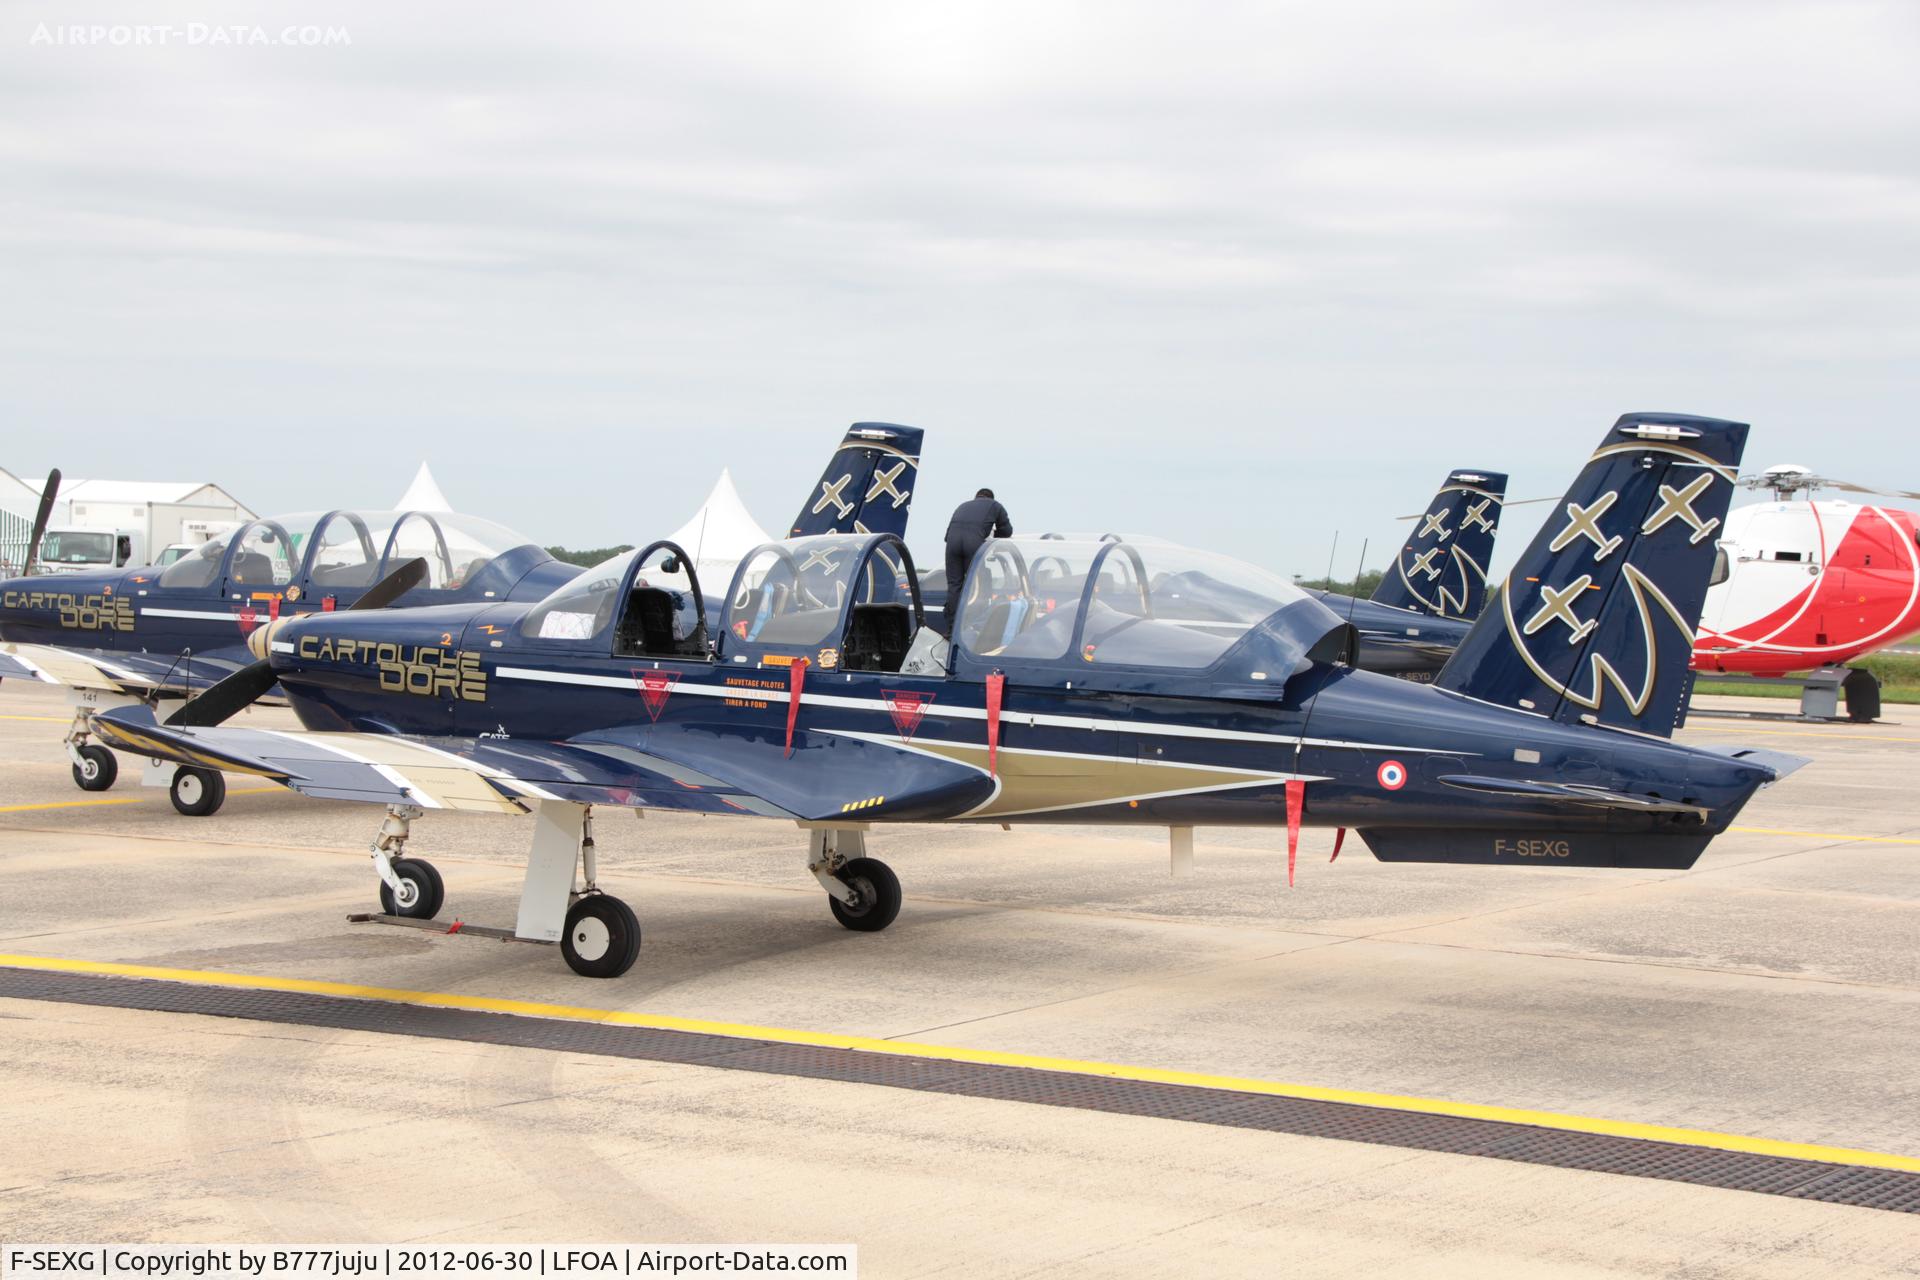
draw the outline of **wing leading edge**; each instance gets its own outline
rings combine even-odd
[[[783,737],[662,731],[650,725],[600,731],[564,742],[257,729],[228,726],[188,728],[157,723],[147,707],[125,707],[95,716],[96,731],[115,746],[188,764],[263,776],[312,797],[476,812],[521,813],[537,800],[711,813],[739,813],[804,821],[851,821],[884,805],[890,818],[943,817],[966,811],[992,793],[993,781],[977,768],[876,743],[802,731],[790,758]]]

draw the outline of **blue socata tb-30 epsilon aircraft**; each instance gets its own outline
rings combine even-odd
[[[442,880],[427,862],[404,856],[413,821],[434,808],[538,814],[515,928],[444,930],[559,944],[569,966],[587,976],[616,976],[635,962],[641,934],[632,910],[599,888],[590,813],[597,804],[791,819],[809,832],[807,864],[847,929],[884,929],[902,905],[898,878],[864,850],[869,826],[887,822],[1104,822],[1167,826],[1180,842],[1195,824],[1286,827],[1290,878],[1301,825],[1354,828],[1379,859],[1528,866],[1689,867],[1754,793],[1801,762],[1761,751],[1696,749],[1669,741],[1689,679],[1690,646],[1715,551],[1709,534],[1727,508],[1747,426],[1667,414],[1628,414],[1616,423],[1449,665],[1427,686],[1354,669],[1354,629],[1295,585],[1230,559],[1155,542],[991,541],[972,565],[966,599],[1005,597],[1049,572],[1085,582],[1081,595],[1049,609],[962,608],[951,646],[925,626],[908,549],[895,535],[807,537],[758,548],[734,570],[714,646],[668,627],[672,589],[700,595],[680,547],[655,542],[537,603],[304,616],[256,632],[263,659],[158,722],[147,707],[104,712],[98,730],[128,749],[252,772],[307,794],[388,806],[373,852],[384,913],[353,918],[441,930]],[[283,733],[218,726],[277,678],[307,730]]]
[[[0,580],[0,674],[64,684],[71,690],[76,713],[65,740],[76,784],[89,792],[108,789],[118,777],[117,759],[106,746],[91,741],[94,714],[107,707],[176,700],[202,690],[251,663],[248,635],[277,619],[354,610],[539,601],[581,574],[523,536],[490,521],[451,513],[336,510],[255,520],[167,565]],[[846,432],[793,522],[794,534],[905,531],[924,432],[915,427],[858,422]],[[212,814],[225,799],[219,770],[191,761],[148,771],[149,785],[169,785],[176,810],[194,816]],[[401,566],[418,558],[425,569],[418,581],[393,577]]]

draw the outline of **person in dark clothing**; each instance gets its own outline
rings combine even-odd
[[[973,558],[990,537],[1010,537],[1013,531],[1007,511],[996,499],[991,489],[981,488],[973,499],[963,502],[955,509],[946,532],[945,553],[946,600],[944,608],[947,635],[951,638],[968,569]]]

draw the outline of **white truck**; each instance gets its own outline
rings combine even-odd
[[[47,529],[37,559],[38,572],[53,574],[127,565],[166,564],[212,539],[239,527],[242,521],[200,518],[182,519],[177,510],[169,511],[170,504],[146,504],[147,519],[137,526],[103,527],[67,524]],[[170,539],[162,545],[157,540],[164,534]]]

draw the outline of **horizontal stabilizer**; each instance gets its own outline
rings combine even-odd
[[[1504,795],[1593,808],[1624,810],[1643,813],[1692,814],[1704,818],[1712,811],[1703,806],[1656,797],[1609,791],[1574,783],[1548,782],[1465,775],[1443,775],[1437,780],[1446,785],[1487,794]]]
[[[1518,823],[1510,827],[1478,829],[1392,828],[1362,828],[1357,831],[1378,860],[1385,862],[1445,863],[1481,865],[1620,868],[1651,870],[1684,870],[1691,867],[1710,842],[1710,835],[1606,831],[1569,832],[1545,827],[1533,831]]]
[[[1698,749],[1769,768],[1774,772],[1776,782],[1799,770],[1810,762],[1808,758],[1763,748],[1739,747],[1723,745],[1699,746]]]

